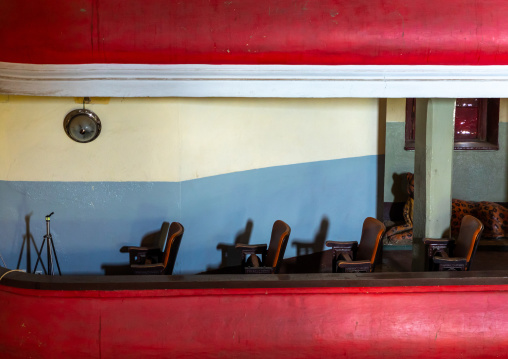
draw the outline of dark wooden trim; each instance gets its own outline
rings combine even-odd
[[[405,145],[404,150],[414,150],[415,142],[415,116],[416,98],[406,98],[406,109],[405,132]]]
[[[500,98],[492,98],[490,99],[481,99],[479,106],[482,119],[479,119],[479,139],[470,141],[464,140],[455,140],[454,150],[498,151],[499,149],[498,135],[499,131],[499,110]],[[406,98],[405,141],[404,150],[414,150],[415,146],[414,138],[415,110],[416,102],[416,98]]]
[[[329,273],[297,274],[249,275],[240,274],[230,275],[179,275],[169,276],[163,275],[133,276],[47,276],[15,272],[7,274],[0,282],[0,286],[27,289],[62,291],[72,291],[95,290],[107,291],[126,290],[185,289],[231,289],[254,288],[325,288],[348,287],[399,287],[477,285],[508,285],[508,271],[458,272],[392,272],[341,274]],[[0,276],[6,272],[6,268],[0,268]]]
[[[493,98],[488,100],[487,113],[487,128],[486,141],[496,147],[496,149],[499,149],[498,135],[499,133],[499,120],[500,98]]]

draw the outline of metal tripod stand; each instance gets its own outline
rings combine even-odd
[[[60,276],[61,276],[61,272],[53,241],[52,236],[50,232],[50,218],[55,212],[51,212],[50,214],[45,217],[46,223],[46,227],[47,233],[44,235],[42,244],[40,248],[40,252],[38,254],[38,258],[35,265],[34,272],[36,271],[39,261],[40,261],[46,275],[54,275],[53,260],[53,256],[56,263],[58,270]],[[40,255],[43,251],[44,245],[46,245],[47,249],[47,272],[43,265]]]

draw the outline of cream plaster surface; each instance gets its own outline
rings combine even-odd
[[[405,98],[392,98],[394,99],[389,98],[387,101],[387,107],[386,112],[387,110],[386,122],[405,122],[405,118],[406,100]]]
[[[178,113],[178,102],[165,99],[112,99],[109,105],[85,105],[101,118],[102,132],[95,141],[85,144],[78,143],[68,138],[63,128],[63,120],[66,114],[72,110],[81,107],[75,103],[73,98],[26,97],[10,96],[8,103],[0,103],[0,141],[2,148],[0,155],[0,178],[4,180],[17,181],[173,181],[179,180],[178,165],[179,158]]]
[[[180,109],[181,122],[182,180],[265,167],[373,155],[377,155],[378,131],[378,108],[377,99],[189,99],[183,100]]]
[[[504,98],[500,99],[500,107],[499,112],[500,110],[499,117],[499,122],[508,122],[508,99]]]
[[[0,179],[14,181],[178,181],[267,167],[381,154],[378,149],[379,128],[377,99],[273,99],[217,98],[112,98],[108,104],[90,104],[85,106],[101,117],[102,131],[97,140],[87,144],[80,144],[68,138],[63,129],[63,119],[68,112],[79,107],[72,98],[9,96],[7,101],[0,103]]]

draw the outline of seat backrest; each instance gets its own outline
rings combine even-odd
[[[381,239],[385,231],[385,227],[383,223],[376,219],[371,217],[369,217],[364,220],[361,237],[356,256],[356,260],[369,260],[373,266],[377,255],[380,249],[380,245]]]
[[[164,246],[168,237],[169,232],[170,224],[169,222],[163,222],[162,226],[161,227],[159,238],[157,244],[157,246],[162,252],[164,248]]]
[[[164,269],[163,274],[171,275],[172,274],[176,259],[180,244],[184,231],[184,227],[180,223],[176,222],[172,222],[169,228],[169,235],[164,252],[164,260],[163,258]]]
[[[280,266],[282,262],[285,251],[288,241],[291,229],[286,223],[280,220],[276,220],[273,225],[271,237],[268,249],[267,256],[265,261],[264,266],[271,267],[275,268],[274,273],[278,273]]]
[[[457,240],[456,240],[454,249],[453,254],[454,257],[461,257],[466,258],[467,265],[466,266],[466,270],[468,270],[470,266],[471,260],[474,256],[477,247],[484,227],[482,223],[477,218],[467,215],[463,217]]]

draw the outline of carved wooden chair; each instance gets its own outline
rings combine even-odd
[[[143,264],[158,263],[162,261],[162,257],[164,246],[166,243],[169,234],[170,224],[167,222],[163,222],[162,226],[160,231],[159,238],[155,246],[149,247],[141,247],[131,246],[126,248],[129,254],[129,258],[130,264]]]
[[[244,273],[249,274],[274,274],[278,273],[281,266],[291,229],[286,223],[280,220],[276,220],[273,225],[271,237],[268,249],[266,244],[253,245],[243,244],[237,244],[236,248],[240,249],[242,253],[242,264],[244,268]],[[258,254],[261,254],[261,260],[259,260]],[[246,260],[246,259],[249,254],[251,256]]]
[[[131,264],[131,269],[134,274],[163,274],[170,275],[172,274],[176,259],[180,244],[184,232],[184,228],[179,222],[172,222],[169,228],[169,235],[163,255],[162,261],[159,263]]]
[[[462,220],[458,236],[456,242],[452,239],[435,239],[425,238],[423,243],[427,245],[428,266],[430,270],[447,271],[453,270],[460,271],[465,271],[470,270],[472,260],[474,257],[484,227],[481,221],[471,215],[465,215]]]
[[[332,272],[345,272],[349,273],[353,272],[373,272],[377,258],[381,250],[382,245],[381,240],[386,229],[383,223],[376,219],[369,217],[364,220],[360,242],[354,241],[345,242],[337,241],[327,241],[326,246],[332,248]]]

